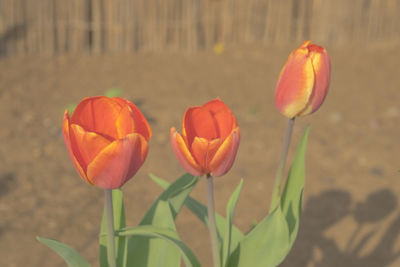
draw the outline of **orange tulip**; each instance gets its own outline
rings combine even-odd
[[[112,189],[119,188],[131,178],[132,178],[144,162],[148,152],[148,143],[151,136],[151,130],[148,123],[143,115],[137,107],[132,103],[122,98],[116,97],[111,98],[102,96],[84,98],[76,108],[70,118],[67,109],[64,114],[63,129],[64,140],[71,158],[76,169],[82,178],[89,183],[100,187],[104,189]]]
[[[286,63],[281,71],[275,91],[275,105],[281,113],[287,117],[292,118],[297,116],[301,116],[313,113],[321,106],[327,94],[330,81],[330,60],[327,51],[322,47],[311,43],[311,41],[306,41],[291,53]]]
[[[182,131],[182,135],[177,132],[175,128],[171,128],[170,133],[170,141],[174,152],[177,158],[185,170],[195,176],[200,176],[205,174],[209,174],[215,177],[221,176],[228,172],[233,164],[238,148],[240,140],[240,131],[235,117],[229,108],[219,98],[206,103],[202,106],[196,106],[187,109],[183,118]]]

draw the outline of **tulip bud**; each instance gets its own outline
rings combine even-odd
[[[286,63],[281,71],[275,91],[275,105],[282,114],[289,118],[310,114],[316,111],[322,104],[327,94],[330,81],[330,60],[327,51],[322,47],[311,43],[311,41],[306,41],[291,53]]]
[[[145,118],[138,108],[132,103],[122,98],[116,97],[111,98],[103,96],[84,98],[78,105],[70,118],[67,110],[65,111],[63,125],[63,130],[64,140],[71,159],[76,169],[82,178],[90,184],[98,186],[104,189],[112,189],[119,188],[131,178],[132,178],[144,162],[148,152],[148,143],[151,136],[151,130],[149,125]]]
[[[200,176],[205,174],[209,174],[215,177],[221,176],[228,172],[233,164],[238,148],[240,140],[240,131],[235,117],[229,108],[219,98],[206,103],[202,106],[196,106],[187,109],[183,118],[182,131],[182,135],[177,132],[175,128],[171,128],[170,135],[170,140],[172,148],[177,158],[185,170],[195,176]]]

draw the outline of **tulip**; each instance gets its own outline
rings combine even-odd
[[[311,41],[306,41],[291,53],[286,63],[281,71],[275,91],[275,105],[282,114],[289,118],[310,114],[316,111],[322,104],[327,94],[330,81],[330,60],[327,51],[322,47],[311,43]]]
[[[195,176],[200,176],[206,174],[215,177],[221,176],[228,172],[233,164],[238,148],[240,140],[240,131],[235,117],[227,105],[223,103],[219,98],[206,103],[202,106],[197,106],[188,108],[183,116],[182,131],[182,135],[177,132],[175,128],[171,128],[170,133],[170,140],[172,148],[178,160],[186,171]]]
[[[75,167],[82,179],[89,183],[104,189],[112,189],[119,188],[134,176],[145,160],[148,152],[148,143],[151,136],[151,130],[149,125],[145,118],[138,108],[132,103],[122,98],[116,97],[111,98],[102,96],[84,98],[78,105],[70,118],[67,109],[64,114],[63,129],[64,140],[71,159]]]

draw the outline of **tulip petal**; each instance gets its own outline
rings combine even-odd
[[[79,103],[74,112],[71,118],[71,124],[75,124],[79,125],[85,129],[86,131],[99,133],[110,138],[114,139],[118,139],[118,135],[116,127],[115,122],[120,113],[121,107],[118,103],[110,98],[103,96],[94,97],[86,98]]]
[[[102,136],[98,134],[93,132],[89,132],[80,126],[73,123],[70,127],[70,134],[71,146],[74,154],[77,159],[80,163],[83,170],[86,171],[89,164],[98,154],[101,151],[111,143],[111,141]]]
[[[219,138],[223,139],[223,140],[231,133],[232,129],[236,128],[237,127],[237,123],[236,119],[231,111],[227,105],[219,99],[215,99],[211,101],[210,101],[203,105],[203,107],[209,110],[216,122],[215,123],[218,133]]]
[[[135,174],[144,162],[148,152],[148,143],[142,135],[135,133],[127,135],[124,139],[115,140],[111,144],[101,151],[89,165],[87,169],[87,175],[89,180],[94,184],[104,189],[113,189],[121,187],[126,182]]]
[[[194,158],[198,164],[198,165],[202,167],[204,173],[208,173],[212,170],[209,168],[209,164],[212,159],[220,146],[222,142],[222,140],[218,138],[211,141],[208,141],[207,139],[199,137],[195,137],[191,147],[191,151]]]
[[[70,134],[70,120],[68,112],[68,110],[67,109],[64,113],[63,126],[63,134],[68,153],[72,161],[75,168],[78,172],[82,179],[86,181],[91,184],[93,184],[88,180],[87,176],[81,166],[74,154],[71,143]]]
[[[214,177],[218,177],[223,175],[229,171],[232,166],[234,162],[240,141],[240,132],[239,128],[235,128],[226,140],[222,144],[219,148],[214,157],[210,163],[210,169],[212,170],[211,175]]]
[[[229,107],[222,101],[218,98],[215,99],[210,101],[206,103],[201,107],[203,107],[210,111],[214,114],[220,112],[220,111],[224,111],[229,110]]]
[[[312,42],[309,40],[307,40],[303,42],[298,48],[307,48],[308,50],[308,47],[312,46]]]
[[[301,48],[295,50],[289,57],[287,62],[283,68],[276,87],[275,96],[275,105],[281,113],[290,118],[294,117],[304,110],[306,108],[313,90],[314,84],[314,71],[311,59],[308,55],[308,49],[300,47]]]
[[[118,138],[121,139],[125,137],[127,135],[135,132],[135,123],[132,110],[129,105],[124,105],[126,106],[123,106],[118,117],[117,116],[116,124],[115,122],[118,135]]]
[[[135,132],[139,133],[140,134],[148,141],[149,141],[152,135],[152,132],[150,127],[146,119],[143,114],[136,105],[135,105],[131,102],[119,97],[113,97],[112,99],[122,106],[122,107],[128,104],[132,111],[133,117],[135,124]]]
[[[311,57],[315,75],[315,83],[313,93],[310,100],[310,104],[312,108],[311,113],[315,111],[321,106],[324,101],[325,97],[326,97],[330,82],[330,73],[331,69],[329,56],[325,49],[322,48],[322,52],[316,53],[312,51],[311,53]]]
[[[187,146],[187,145],[181,135],[177,132],[175,128],[171,128],[170,133],[170,141],[173,151],[181,165],[186,171],[195,176],[199,176],[203,175],[201,167],[197,164],[190,152]]]
[[[216,127],[216,123],[212,115],[207,108],[200,107],[194,107],[187,109],[184,115],[183,124],[183,133],[187,138],[189,147],[192,143],[195,136],[200,137],[210,140],[218,138],[217,128]]]

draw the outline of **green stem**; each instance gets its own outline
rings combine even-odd
[[[217,233],[215,215],[214,199],[213,178],[211,175],[207,174],[207,192],[208,214],[208,224],[210,235],[212,252],[213,260],[213,266],[215,267],[219,267],[220,265],[220,261],[218,245]]]
[[[286,161],[290,144],[294,124],[295,120],[295,116],[294,118],[289,119],[286,129],[285,135],[283,140],[282,149],[277,171],[275,178],[275,182],[273,192],[272,198],[271,200],[269,212],[272,212],[278,203],[279,204],[282,179],[285,169]]]
[[[116,267],[115,247],[114,228],[113,206],[112,201],[112,190],[110,189],[106,189],[104,190],[105,194],[105,199],[106,221],[107,243],[107,255],[108,263],[109,267]]]

